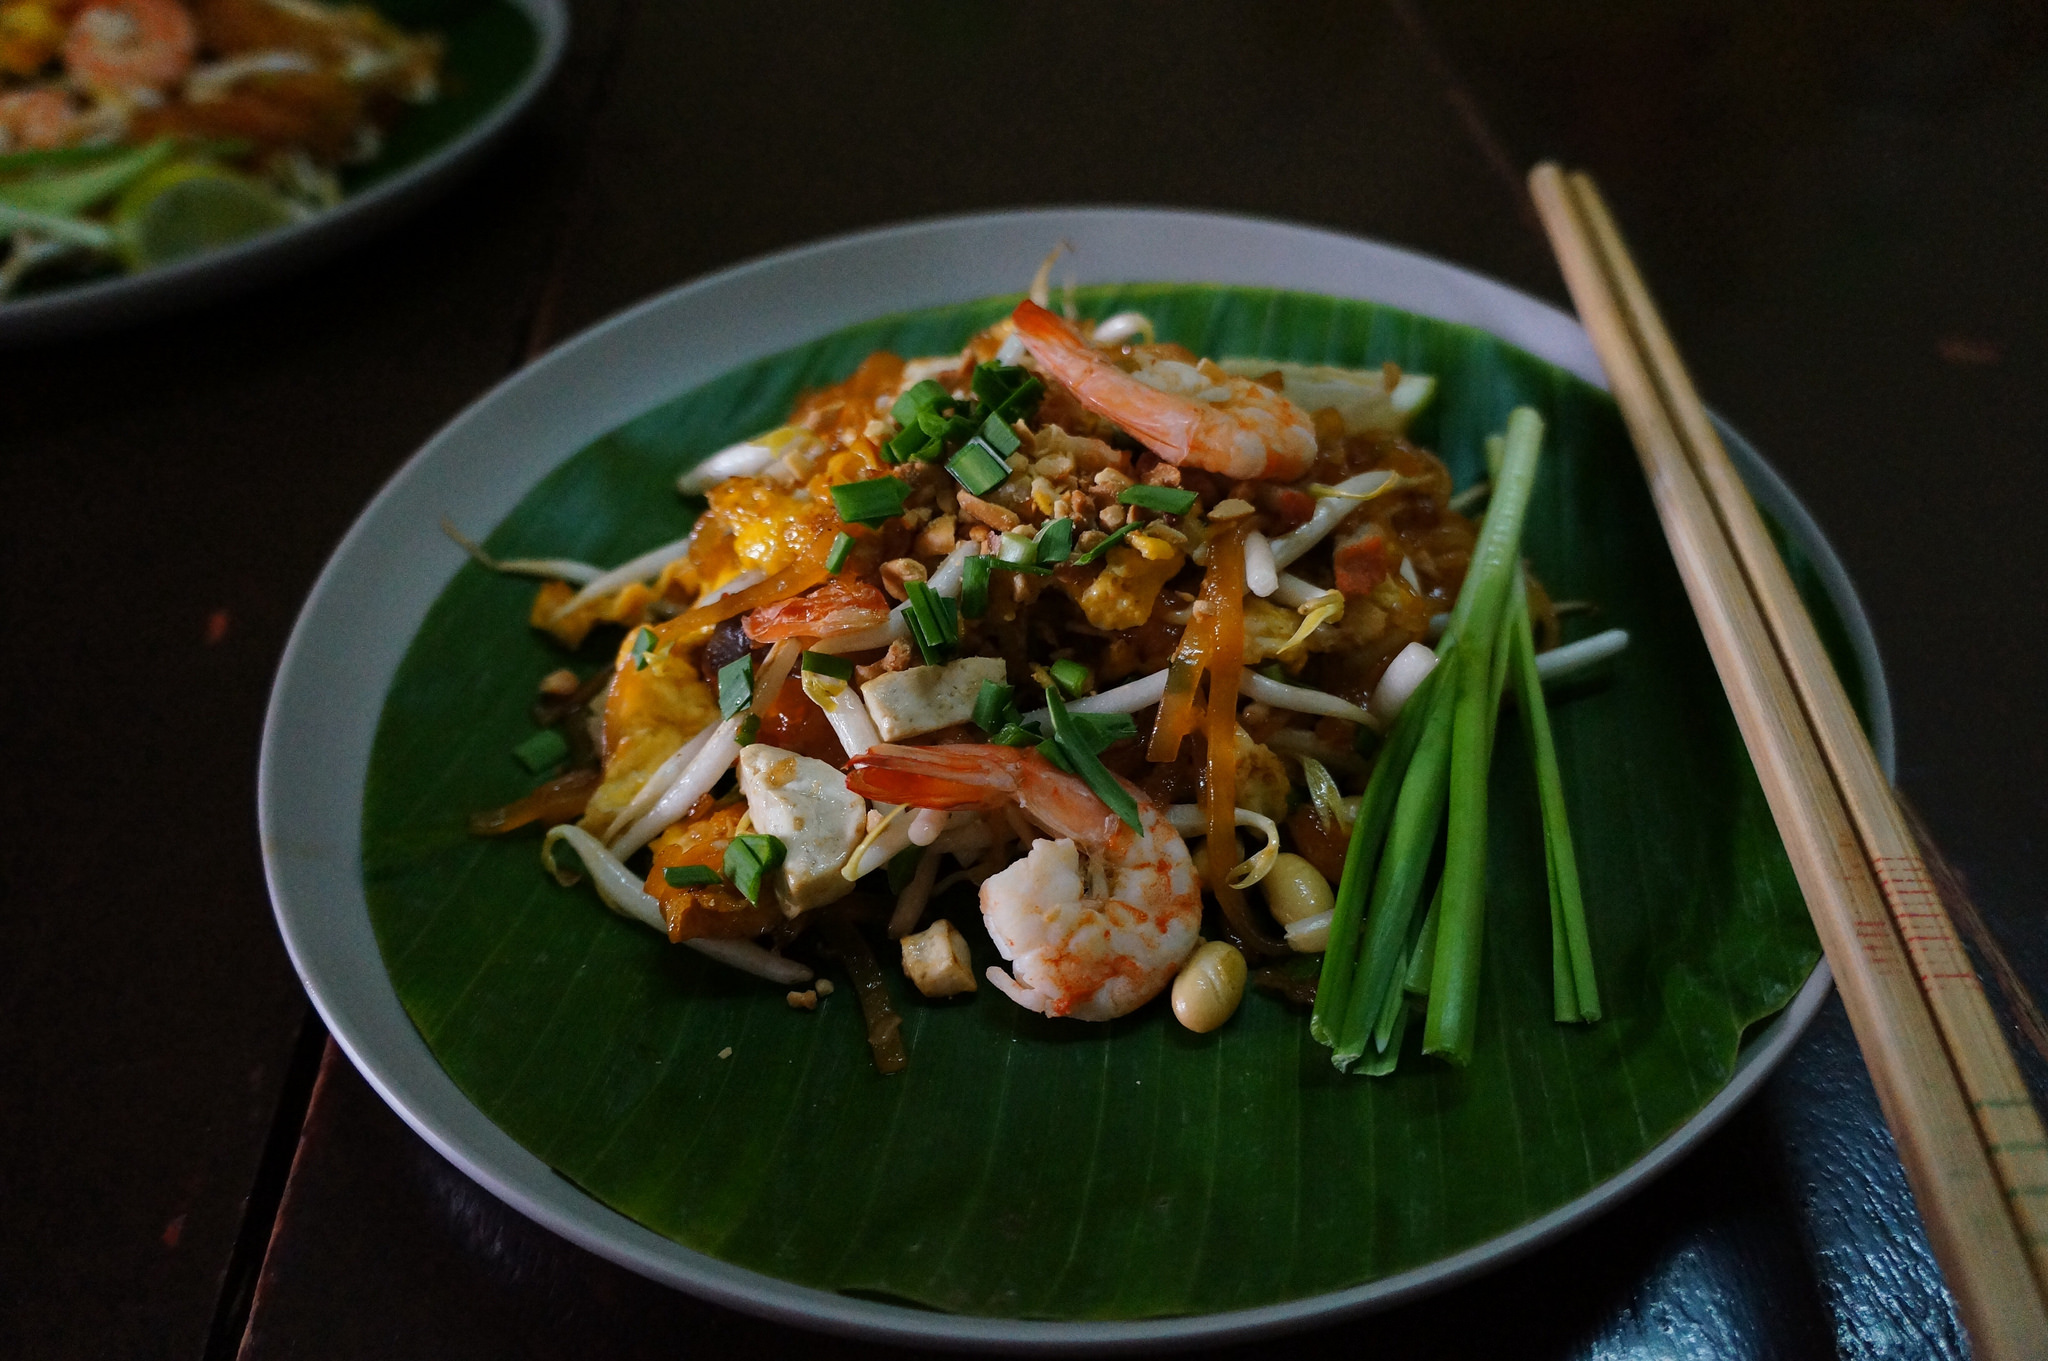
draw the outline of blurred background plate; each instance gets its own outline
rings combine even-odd
[[[264,735],[259,801],[266,866],[280,928],[302,979],[336,1039],[385,1099],[425,1138],[499,1198],[574,1242],[655,1279],[757,1314],[871,1337],[975,1347],[1095,1349],[1250,1336],[1392,1303],[1476,1273],[1563,1233],[1633,1190],[1696,1144],[1755,1089],[1818,1009],[1828,985],[1821,965],[1786,1009],[1750,1039],[1726,1088],[1634,1165],[1553,1212],[1462,1253],[1358,1287],[1236,1313],[1118,1322],[1054,1322],[942,1315],[805,1288],[718,1261],[661,1237],[586,1195],[488,1120],[450,1080],[403,1009],[382,964],[363,891],[360,864],[364,779],[383,698],[407,646],[463,555],[431,528],[444,513],[463,525],[496,525],[542,477],[592,440],[667,399],[747,362],[877,315],[979,298],[1016,288],[1018,266],[1064,238],[1089,282],[1180,279],[1284,288],[1372,300],[1481,328],[1604,387],[1579,325],[1557,309],[1461,269],[1371,242],[1292,225],[1196,213],[1098,209],[1015,212],[920,223],[825,242],[729,270],[663,295],[567,343],[487,395],[426,445],[378,495],[326,567],[295,628],[276,682]],[[1871,634],[1841,568],[1809,517],[1746,445],[1730,440],[1762,503],[1814,563],[1845,625],[1865,683],[1874,741],[1889,767],[1892,725]]]
[[[567,43],[569,20],[564,0],[380,0],[374,7],[410,31],[436,31],[446,42],[440,95],[433,103],[410,109],[388,135],[376,161],[343,172],[344,200],[331,210],[225,248],[144,272],[31,292],[0,304],[0,349],[132,323],[246,290],[317,262],[380,229],[446,188],[508,129],[550,80]]]

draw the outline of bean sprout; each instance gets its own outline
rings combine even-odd
[[[561,580],[580,585],[596,580],[604,570],[591,564],[569,559],[499,559],[492,556],[478,543],[461,534],[447,516],[440,521],[444,533],[462,548],[479,565],[495,573]]]

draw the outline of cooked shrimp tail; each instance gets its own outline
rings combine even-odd
[[[1016,332],[1041,367],[1071,390],[1084,407],[1116,423],[1167,462],[1196,467],[1238,479],[1296,480],[1308,472],[1318,448],[1311,417],[1279,392],[1214,367],[1142,358],[1136,372],[1126,372],[1059,317],[1028,299],[1011,314]]]
[[[853,758],[848,787],[871,798],[932,808],[990,810],[1015,807],[1058,839],[1036,841],[1025,857],[984,881],[980,903],[991,937],[1014,970],[988,969],[987,978],[1016,1003],[1043,1014],[1101,1021],[1121,1016],[1152,999],[1169,984],[1198,939],[1201,894],[1185,844],[1157,808],[1139,796],[1140,832],[1125,826],[1081,779],[1059,770],[1034,750],[996,745],[958,744],[927,747],[881,745]]]

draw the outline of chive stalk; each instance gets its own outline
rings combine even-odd
[[[1424,1053],[1441,1055],[1461,1066],[1470,1061],[1477,1020],[1477,992],[1483,931],[1486,849],[1486,798],[1497,700],[1495,655],[1518,566],[1521,532],[1539,460],[1543,421],[1532,409],[1519,407],[1510,416],[1491,503],[1447,632],[1462,654],[1455,677],[1442,901],[1423,1043]]]
[[[1559,1022],[1598,1021],[1601,1011],[1578,872],[1554,742],[1535,661],[1533,638],[1526,603],[1526,582],[1518,574],[1512,651],[1518,703],[1528,729],[1544,829],[1552,928],[1554,1015]]]

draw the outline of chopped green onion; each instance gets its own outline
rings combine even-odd
[[[941,450],[939,445],[914,421],[882,447],[886,461],[898,464],[912,460],[927,461],[936,458]]]
[[[1073,558],[1073,562],[1078,565],[1092,564],[1132,532],[1134,525],[1126,523],[1115,530],[1094,546]]]
[[[964,488],[977,497],[984,496],[996,489],[1010,476],[1010,467],[985,441],[978,437],[968,441],[947,464],[947,469]]]
[[[897,398],[891,409],[891,414],[899,426],[909,426],[924,416],[956,404],[956,399],[933,379],[925,379],[914,385]]]
[[[568,743],[556,729],[549,728],[540,730],[513,748],[512,754],[530,772],[537,774],[561,762],[568,754]]]
[[[652,628],[643,626],[636,633],[629,654],[634,663],[636,670],[646,670],[650,663],[650,653],[659,640]]]
[[[1029,566],[1037,563],[1037,542],[1033,535],[1020,529],[1005,532],[998,540],[998,566]]]
[[[763,877],[782,863],[786,854],[786,846],[775,836],[762,834],[750,834],[735,837],[727,847],[723,864],[724,876],[752,903],[759,903]]]
[[[728,719],[753,702],[754,662],[750,652],[734,659],[718,671],[718,691],[721,716]]]
[[[1044,390],[1044,383],[1020,366],[1009,366],[987,363],[977,367],[971,381],[972,390],[986,410],[979,414],[992,415],[1004,423],[1029,417],[1036,409]]]
[[[1074,726],[1084,739],[1090,751],[1098,754],[1117,741],[1135,738],[1138,734],[1135,720],[1130,714],[1116,713],[1095,714],[1070,711]]]
[[[996,454],[1006,458],[1020,447],[1021,441],[1013,429],[997,416],[992,413],[980,422],[978,429],[979,437],[993,449]]]
[[[837,573],[843,569],[855,544],[853,537],[844,531],[838,533],[828,551],[825,564],[828,572]]]
[[[889,892],[900,894],[910,881],[913,876],[926,848],[911,844],[887,861],[886,873]]]
[[[722,883],[718,872],[706,865],[692,864],[665,868],[663,872],[664,881],[670,886],[678,888],[703,887]]]
[[[995,565],[991,557],[976,555],[965,559],[958,605],[962,615],[968,618],[980,618],[986,613],[992,572]]]
[[[1061,518],[1050,522],[1041,529],[1036,537],[1036,561],[1045,564],[1057,564],[1065,561],[1072,553],[1075,535],[1075,522],[1070,518]]]
[[[1193,490],[1137,484],[1126,488],[1117,496],[1118,503],[1176,515],[1184,514],[1194,506],[1198,498]]]
[[[748,713],[742,721],[735,735],[736,744],[742,747],[754,744],[758,739],[758,735],[762,720],[758,714]]]
[[[819,674],[843,681],[850,681],[854,674],[854,665],[850,660],[835,655],[804,651],[800,657],[800,671]]]
[[[1019,711],[1015,702],[1013,686],[993,681],[984,681],[980,688],[971,719],[983,732],[993,734],[1021,721]]]
[[[1090,668],[1081,662],[1070,659],[1062,659],[1052,663],[1049,669],[1050,675],[1067,698],[1079,698],[1093,688],[1093,674]]]
[[[1005,746],[1018,747],[1035,745],[1045,740],[1043,735],[1034,724],[1010,724],[991,736],[991,743]]]
[[[1078,729],[1056,686],[1044,691],[1057,745],[1072,763],[1071,767],[1118,817],[1135,831],[1143,831],[1135,800],[1103,765],[1089,745],[1089,736]]]
[[[1071,759],[1055,739],[1048,738],[1037,742],[1036,750],[1057,768],[1068,774],[1079,774]]]
[[[910,581],[905,584],[910,611],[906,617],[915,641],[927,664],[936,665],[944,661],[958,642],[957,602],[935,593],[926,582]]]
[[[841,520],[877,527],[901,512],[909,494],[909,486],[896,477],[891,476],[829,486],[829,490]]]

